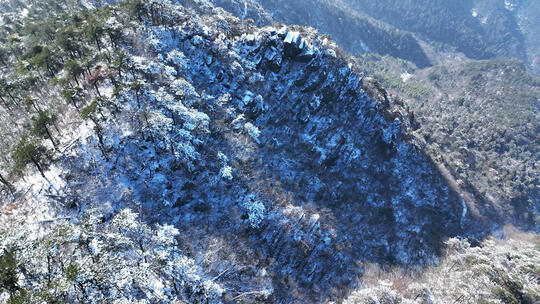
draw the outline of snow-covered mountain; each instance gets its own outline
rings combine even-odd
[[[279,13],[262,10],[269,2],[222,1],[236,16],[204,0],[128,0],[116,3],[96,3],[91,6],[51,1],[27,6],[29,19],[11,18],[4,23],[5,43],[1,85],[3,129],[14,128],[0,141],[13,152],[3,156],[0,238],[0,302],[222,303],[295,303],[362,302],[391,296],[413,303],[454,301],[454,295],[444,291],[444,284],[409,284],[397,295],[383,288],[388,283],[369,285],[376,265],[383,268],[402,267],[416,274],[440,264],[445,272],[457,267],[455,274],[465,281],[468,262],[482,281],[463,291],[456,298],[499,300],[501,295],[490,290],[496,287],[522,301],[536,301],[537,281],[513,278],[519,274],[534,277],[539,256],[529,241],[516,253],[516,265],[504,263],[505,253],[496,252],[492,264],[513,276],[487,274],[486,252],[473,247],[503,221],[490,217],[490,206],[478,206],[474,197],[465,196],[454,178],[426,151],[424,139],[418,136],[415,116],[399,99],[391,98],[376,80],[365,75],[339,45],[313,28],[272,23],[277,14],[287,19],[294,10],[286,7]],[[374,28],[371,19],[343,15],[327,19]],[[405,41],[416,50],[416,39],[407,33]],[[435,270],[425,276],[442,280],[443,275]],[[385,48],[399,50],[399,46],[382,44]],[[54,4],[70,14],[54,10]],[[367,41],[377,40],[366,33]]]

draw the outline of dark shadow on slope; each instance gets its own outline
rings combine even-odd
[[[232,95],[228,105],[240,110],[239,103],[248,102],[243,113],[262,129],[260,146],[241,131],[232,131],[226,118],[212,117],[214,122],[221,121],[224,128],[211,136],[220,142],[217,146],[232,157],[231,164],[239,174],[229,190],[221,189],[222,197],[229,201],[221,202],[217,189],[203,189],[195,179],[190,194],[206,201],[206,208],[196,208],[198,203],[188,203],[180,209],[183,214],[207,212],[209,208],[232,212],[227,221],[202,214],[183,224],[196,226],[207,220],[206,227],[224,227],[220,229],[209,228],[207,232],[225,240],[234,236],[243,238],[248,248],[241,249],[267,258],[262,263],[271,267],[277,300],[294,299],[300,293],[316,301],[343,298],[355,285],[355,280],[361,277],[361,262],[371,262],[384,265],[429,265],[440,254],[445,238],[466,234],[461,227],[462,199],[447,183],[433,164],[407,137],[400,114],[390,112],[387,105],[363,94],[360,76],[345,67],[346,63],[340,59],[318,53],[307,59],[298,57],[286,58],[282,40],[274,33],[271,39],[244,45],[246,52],[240,55],[252,62],[261,57],[256,70],[265,76],[264,84],[249,84],[237,74],[223,71],[224,64],[218,61],[209,67],[212,73],[198,74],[194,86],[212,96]],[[267,214],[259,229],[248,228],[247,221],[238,226],[246,216],[237,200],[249,193],[254,193],[265,203]],[[261,94],[268,109],[263,112],[244,98],[248,90],[254,95]]]

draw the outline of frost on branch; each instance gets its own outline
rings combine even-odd
[[[0,262],[6,264],[8,253],[10,258],[9,268],[2,268],[0,295],[10,297],[10,300],[20,299],[24,302],[48,302],[53,299],[63,299],[67,302],[151,303],[168,303],[178,301],[192,303],[219,303],[224,290],[217,284],[205,278],[205,275],[193,260],[183,255],[176,246],[176,237],[181,233],[171,225],[159,225],[152,227],[138,220],[138,215],[130,210],[126,209],[121,211],[108,223],[102,223],[103,219],[92,211],[79,221],[60,223],[43,236],[29,233],[31,227],[23,226],[7,231],[0,231]],[[8,271],[7,276],[18,280],[11,288],[5,289],[4,270]]]
[[[260,143],[259,138],[261,132],[260,131],[257,127],[250,122],[247,122],[244,126],[248,133],[253,139],[256,143]]]
[[[242,204],[247,213],[249,223],[252,228],[259,228],[265,216],[265,207],[263,203],[258,200],[254,194],[248,194],[245,198]]]

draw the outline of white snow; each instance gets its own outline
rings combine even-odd
[[[221,177],[228,180],[232,180],[233,178],[232,172],[232,168],[229,166],[224,166],[220,171],[220,173]]]
[[[246,130],[247,130],[249,134],[255,141],[255,142],[260,143],[259,138],[260,134],[260,130],[254,125],[250,122],[247,122],[244,126]]]
[[[407,82],[411,77],[412,79],[413,75],[407,72],[403,73],[400,76],[402,80],[402,81]]]
[[[506,9],[510,11],[513,11],[516,7],[517,5],[516,4],[511,2],[512,1],[505,0],[504,3]]]
[[[247,1],[244,1],[244,10],[242,15],[241,18],[242,21],[246,18],[248,10],[247,3]]]
[[[468,208],[467,210],[467,205],[463,199],[462,202],[462,214],[460,222],[461,227],[463,228],[463,224],[467,214]]]
[[[301,37],[301,36],[299,32],[294,32],[288,32],[284,41],[285,43],[289,43],[293,44],[298,43],[299,45]]]

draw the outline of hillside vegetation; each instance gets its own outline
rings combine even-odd
[[[432,67],[423,49],[428,42],[419,40],[420,33],[405,32],[339,2],[322,1],[154,0],[96,1],[10,0],[0,3],[0,247],[0,303],[478,303],[536,303],[540,298],[538,236],[501,228],[509,222],[538,233],[538,100],[540,83],[518,59],[467,60]]]
[[[538,231],[539,220],[538,213],[540,200],[538,190],[538,147],[540,79],[528,73],[523,63],[515,59],[495,59],[484,61],[472,61],[432,67],[421,71],[405,61],[386,56],[366,55],[356,60],[361,69],[380,80],[393,95],[396,102],[404,102],[413,112],[419,128],[418,132],[425,140],[428,153],[435,159],[448,168],[459,184],[472,193],[481,204],[495,206],[499,214],[512,219],[514,223]]]
[[[456,52],[461,52],[473,59],[487,59],[500,56],[515,57],[525,60],[527,56],[524,49],[524,40],[512,12],[505,8],[502,1],[480,1],[458,0],[451,1],[439,0],[406,0],[402,1],[388,0],[377,1],[363,0],[345,0],[344,2],[357,11],[365,13],[373,17],[388,23],[400,29],[415,33],[425,40],[440,42],[456,48]]]

